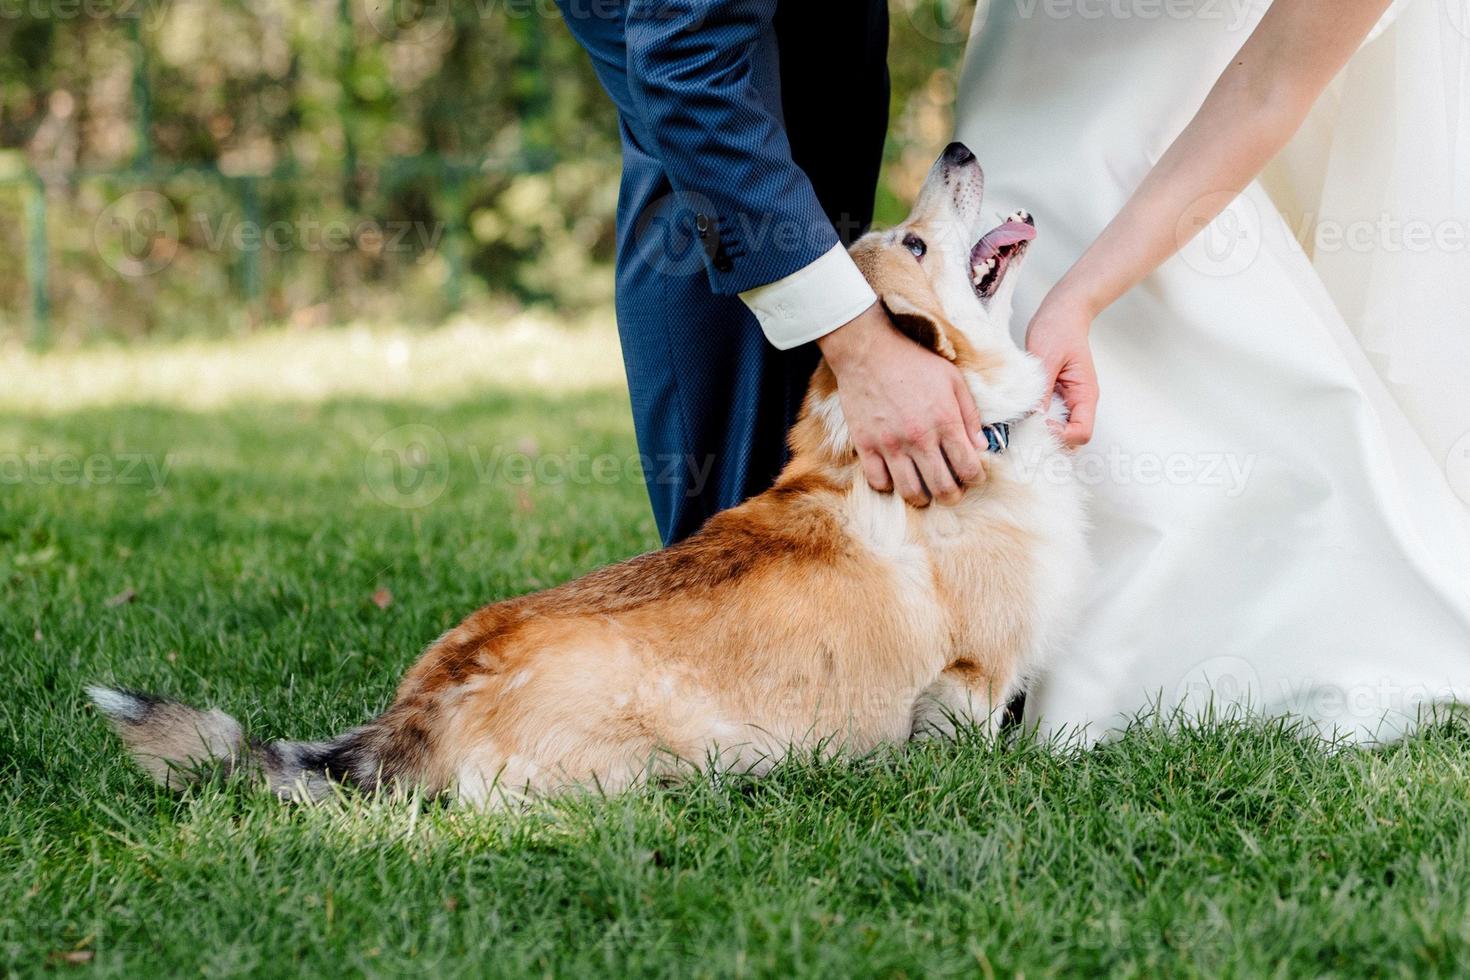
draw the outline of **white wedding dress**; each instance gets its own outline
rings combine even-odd
[[[1470,699],[1470,251],[1470,15],[1465,0],[1411,0],[1395,7],[1328,92],[1292,147],[1192,243],[1097,319],[1092,339],[1102,390],[1095,437],[1077,465],[1091,489],[1097,574],[1074,641],[1032,689],[1026,712],[1046,732],[1100,738],[1156,707],[1197,715],[1209,707],[1296,716],[1361,742],[1397,737],[1438,702]],[[960,85],[956,131],[986,167],[988,207],[1001,214],[1028,207],[1039,227],[1016,298],[1019,332],[1043,296],[1111,218],[1187,122],[1266,8],[1249,0],[998,0],[980,12]]]

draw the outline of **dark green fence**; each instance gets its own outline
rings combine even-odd
[[[109,206],[140,190],[168,199],[170,186],[181,180],[207,185],[234,204],[234,210],[248,228],[269,228],[270,221],[262,206],[263,188],[273,184],[300,185],[304,175],[288,166],[263,174],[227,175],[215,167],[158,167],[142,165],[119,170],[77,170],[67,173],[64,185],[50,187],[36,171],[27,166],[15,174],[0,174],[0,190],[18,197],[25,253],[24,271],[29,302],[30,338],[35,347],[49,344],[51,328],[50,282],[54,258],[49,230],[51,210],[47,199],[92,181],[128,191],[114,192]],[[487,178],[544,172],[551,167],[553,158],[545,153],[474,161],[459,161],[433,157],[389,158],[373,168],[373,181],[387,190],[410,186],[434,188],[432,204],[437,226],[433,243],[446,260],[447,272],[442,298],[444,311],[456,311],[462,303],[471,249],[465,214],[472,189]],[[257,319],[269,319],[262,307],[264,283],[263,246],[233,249],[231,282],[238,305]],[[126,255],[129,261],[146,264],[149,256],[140,251]],[[358,213],[355,217],[372,224],[370,215]],[[145,235],[148,229],[136,228],[133,236]],[[353,216],[337,223],[353,224]]]
[[[288,150],[284,161],[267,169],[225,168],[220,160],[181,163],[158,147],[156,93],[180,84],[159,65],[157,29],[169,17],[209,18],[217,11],[252,17],[258,12],[229,0],[185,10],[118,5],[90,19],[32,5],[0,23],[0,46],[25,54],[35,47],[34,35],[48,36],[52,49],[85,51],[89,37],[125,46],[131,80],[128,92],[134,151],[115,166],[86,165],[35,169],[20,150],[0,148],[0,229],[8,211],[17,216],[24,261],[5,267],[24,276],[24,322],[34,345],[51,341],[59,294],[76,307],[74,278],[96,294],[88,309],[147,302],[161,291],[152,276],[172,275],[178,284],[197,270],[169,271],[132,250],[160,245],[147,223],[165,217],[177,227],[173,252],[199,245],[187,220],[199,200],[204,212],[223,211],[237,228],[267,229],[305,207],[319,220],[355,228],[379,222],[406,198],[413,198],[413,221],[432,230],[432,247],[446,267],[436,300],[442,313],[460,307],[476,247],[467,233],[470,210],[517,175],[541,173],[553,166],[548,32],[557,34],[562,63],[575,53],[551,9],[529,8],[530,16],[504,17],[495,5],[406,4],[399,0],[337,0],[334,27],[323,37],[293,37],[293,46],[310,47],[327,77],[310,80],[337,89],[331,115],[341,135],[335,156],[303,167]],[[363,152],[362,121],[376,111],[379,131],[392,106],[367,110],[355,84],[365,55],[428,26],[452,41],[441,56],[445,70],[484,75],[486,68],[460,52],[479,46],[478,60],[488,62],[507,86],[486,85],[463,104],[493,104],[519,128],[513,145],[472,132],[459,142],[499,146],[484,156],[446,150],[405,155]],[[257,243],[224,249],[223,271],[202,278],[225,285],[231,304],[254,321],[273,317],[266,303],[270,249]],[[34,101],[42,106],[43,90],[69,92],[95,85],[94,69],[73,52],[71,70],[33,68]],[[474,115],[444,102],[456,79],[438,80],[422,116]],[[335,63],[319,58],[318,40],[335,49]],[[333,275],[323,271],[320,292],[331,296]],[[586,78],[577,77],[578,99],[586,103]],[[7,296],[20,299],[13,280]]]

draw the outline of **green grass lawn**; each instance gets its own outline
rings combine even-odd
[[[762,782],[654,790],[619,799],[570,801],[519,815],[476,815],[429,802],[352,800],[290,808],[242,784],[212,784],[178,799],[155,789],[130,765],[80,692],[86,681],[114,681],[223,707],[271,738],[333,734],[382,706],[401,672],[429,640],[482,602],[549,585],[653,545],[613,343],[604,330],[564,331],[524,324],[495,330],[464,325],[421,336],[362,330],[155,350],[0,356],[0,971],[124,975],[708,976],[1373,975],[1456,975],[1470,956],[1469,736],[1449,725],[1382,752],[1327,751],[1276,728],[1227,725],[1169,735],[1147,724],[1096,751],[1062,756],[1029,744],[928,744],[847,763],[786,765]]]

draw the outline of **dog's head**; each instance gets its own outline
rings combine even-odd
[[[971,350],[993,350],[999,345],[1011,346],[1009,330],[1016,273],[1037,230],[1029,214],[1021,210],[987,231],[982,214],[984,174],[974,154],[961,143],[952,143],[935,163],[908,218],[895,228],[866,235],[851,247],[852,255],[898,328],[923,346],[953,360],[963,360],[962,353]]]
[[[987,231],[981,211],[985,177],[975,156],[964,144],[952,143],[934,165],[908,219],[893,229],[865,234],[849,251],[899,330],[922,346],[956,363],[967,378],[984,421],[1016,418],[1040,402],[1044,380],[1038,363],[1015,344],[1010,334],[1012,301],[1018,270],[1037,229],[1029,214],[1021,210]],[[850,461],[855,458],[832,371],[824,362],[815,373],[801,420],[793,430],[791,443],[795,456]]]

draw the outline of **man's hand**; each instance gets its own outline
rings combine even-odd
[[[1059,435],[1065,444],[1075,448],[1088,442],[1092,437],[1096,406],[1099,396],[1098,381],[1087,337],[1094,314],[1084,306],[1048,295],[1029,324],[1026,337],[1026,348],[1043,362],[1048,378],[1045,397],[1049,400],[1053,391],[1060,394],[1068,409],[1069,420]]]
[[[982,423],[972,395],[955,365],[899,334],[880,305],[876,303],[863,314],[817,341],[838,382],[838,392],[847,425],[870,485],[880,493],[896,489],[909,504],[923,507],[933,498],[949,505],[960,501],[964,485],[980,477],[982,469],[977,447]]]

